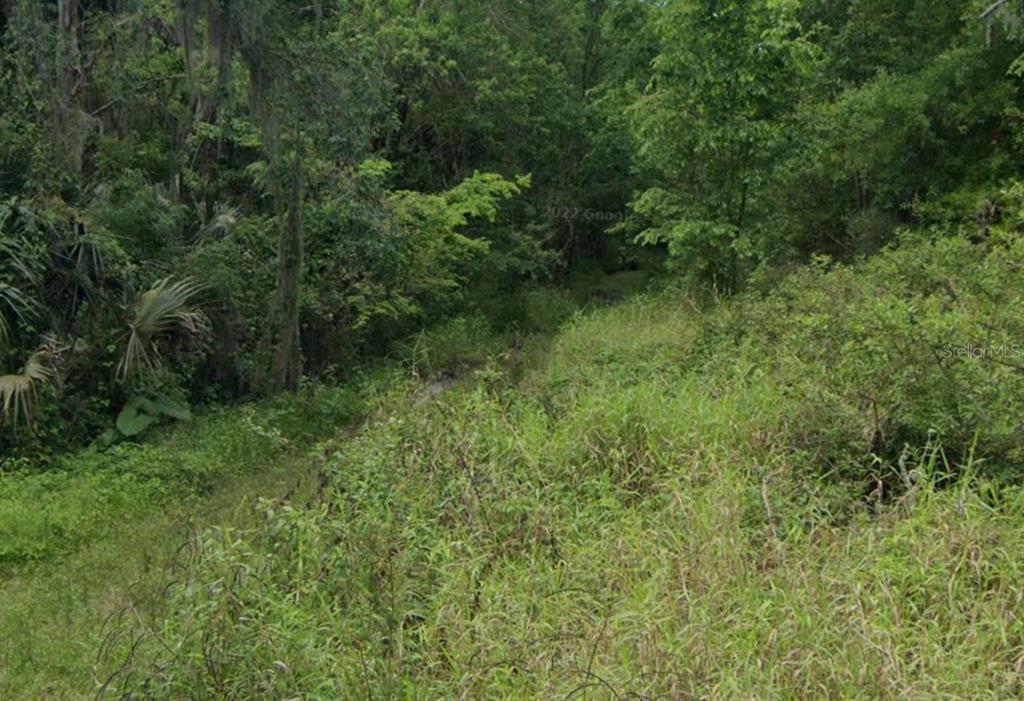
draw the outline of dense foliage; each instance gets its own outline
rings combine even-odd
[[[691,275],[734,291],[754,268],[819,253],[847,257],[871,253],[893,238],[898,227],[954,219],[987,221],[998,216],[994,197],[1000,185],[1020,175],[1020,83],[1016,68],[1021,44],[1005,23],[980,19],[983,2],[950,2],[846,0],[839,2],[670,2],[655,22],[661,47],[648,89],[628,112],[638,140],[638,165],[648,178],[634,205],[645,220],[644,240],[665,242]]]
[[[5,446],[71,445],[96,438],[130,400],[193,402],[296,387],[302,376],[341,376],[420,326],[596,255],[609,270],[623,264],[615,239],[664,247],[689,280],[729,292],[740,290],[753,271],[823,254],[842,259],[870,253],[894,238],[900,227],[976,221],[982,237],[999,218],[998,192],[1020,175],[1019,38],[1014,4],[1005,2],[982,19],[979,2],[900,2],[560,0],[556,2],[196,2],[58,0],[54,5],[4,0],[0,28],[3,105],[0,127],[0,332],[6,369],[0,386],[8,428],[33,426],[46,441],[4,432]]]
[[[552,340],[498,356],[432,402],[402,384],[374,406],[362,432],[322,443],[313,493],[261,502],[247,527],[208,532],[184,553],[166,605],[144,621],[124,622],[106,652],[104,694],[111,698],[508,699],[591,698],[1012,698],[1020,695],[1023,626],[1017,615],[1024,537],[1019,419],[1024,393],[1013,342],[994,334],[991,349],[1007,343],[1002,355],[943,349],[940,339],[974,335],[992,320],[1011,339],[1020,332],[1011,310],[1024,297],[1018,229],[987,251],[962,237],[904,240],[867,263],[854,266],[816,263],[772,293],[750,292],[712,308],[670,291],[571,319]],[[448,326],[421,339],[428,356],[486,351],[488,335],[478,333],[476,348]]]
[[[359,361],[459,307],[467,285],[503,295],[521,281],[549,275],[582,244],[578,232],[565,238],[551,212],[586,190],[584,162],[594,151],[587,127],[588,90],[600,79],[601,9],[565,2],[527,13],[518,3],[192,2],[62,0],[54,5],[12,0],[1,4],[0,63],[4,79],[0,135],[0,345],[5,449],[38,452],[92,441],[132,402],[174,401],[178,405],[297,386],[301,375],[346,376]],[[565,147],[577,154],[563,163]]]
[[[0,0],[0,696],[5,698],[302,699],[377,698],[1010,698],[1024,696],[1024,628],[1020,625],[1024,476],[1024,3],[1004,0]]]

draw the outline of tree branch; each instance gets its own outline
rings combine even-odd
[[[981,19],[988,19],[996,12],[1007,4],[1008,4],[1009,0],[997,0],[985,10],[980,14]]]

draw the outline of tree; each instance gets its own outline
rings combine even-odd
[[[729,0],[698,2],[684,0],[671,3],[656,19],[662,50],[654,61],[654,75],[645,94],[629,110],[639,146],[638,159],[642,172],[656,184],[638,197],[633,208],[651,224],[639,237],[645,243],[664,243],[704,279],[724,289],[736,289],[742,274],[742,262],[769,244],[757,228],[766,209],[765,186],[773,168],[787,146],[786,121],[814,55],[794,18],[794,3]]]
[[[55,131],[55,150],[61,166],[66,175],[76,181],[81,171],[84,145],[84,131],[87,118],[78,107],[78,97],[85,79],[81,58],[80,35],[80,17],[81,9],[79,0],[58,0],[58,12],[56,100],[54,127]]]
[[[359,48],[334,31],[325,7],[318,3],[227,0],[210,4],[206,22],[219,52],[218,84],[225,83],[231,56],[236,49],[248,70],[251,114],[262,131],[262,145],[268,165],[266,182],[280,223],[277,262],[277,280],[269,336],[273,352],[269,381],[271,389],[297,390],[301,376],[300,301],[304,253],[302,209],[305,201],[307,172],[318,163],[353,163],[367,150],[381,102],[370,74],[373,65],[350,53]],[[212,108],[200,108],[198,114],[207,116]]]
[[[271,376],[271,387],[293,391],[298,388],[301,375],[300,302],[304,255],[303,217],[307,172],[318,163],[336,166],[357,161],[368,150],[380,102],[366,64],[349,55],[356,47],[325,30],[323,12],[311,12],[306,4],[291,6],[280,2],[268,24],[275,27],[242,44],[243,57],[249,67],[253,112],[262,129],[268,161],[270,186],[281,222],[278,252],[276,300],[272,318],[275,351]]]

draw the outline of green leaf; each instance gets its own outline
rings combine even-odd
[[[157,421],[156,410],[154,404],[144,397],[136,396],[129,400],[119,415],[116,421],[117,430],[127,437],[132,437],[142,433]]]
[[[139,435],[159,421],[162,416],[179,421],[186,421],[191,419],[191,414],[187,406],[177,402],[165,395],[161,395],[151,399],[141,396],[134,396],[126,404],[118,416],[116,423],[117,430],[126,437],[131,437]]]
[[[156,413],[180,421],[187,421],[191,419],[191,413],[187,406],[181,404],[164,395],[160,395],[152,400],[151,404]]]

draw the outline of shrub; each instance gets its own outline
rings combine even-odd
[[[489,356],[499,353],[503,348],[500,339],[492,330],[487,320],[480,315],[460,316],[433,326],[400,345],[399,354],[420,376],[431,377],[443,374],[455,374],[467,368],[483,364]]]

